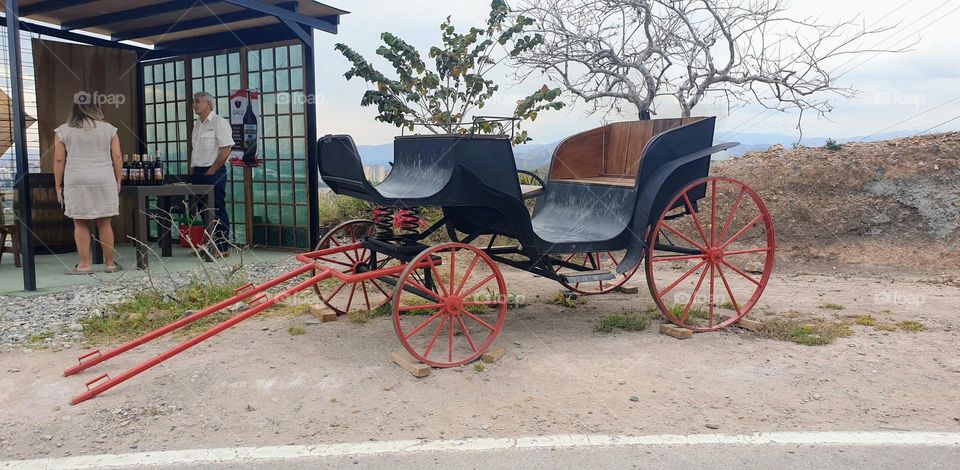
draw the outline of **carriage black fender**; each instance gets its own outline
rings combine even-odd
[[[634,268],[641,260],[646,242],[643,238],[648,224],[652,217],[658,216],[660,214],[652,214],[654,202],[663,185],[672,174],[683,166],[698,160],[709,157],[713,154],[740,145],[736,142],[716,145],[675,159],[657,169],[646,182],[643,189],[639,194],[629,228],[632,240],[629,244],[624,258],[618,265],[617,272],[622,274]]]

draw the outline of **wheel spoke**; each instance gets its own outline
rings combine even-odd
[[[740,306],[735,298],[724,274],[722,270],[718,264],[717,268],[717,272],[720,276],[726,290],[730,298],[731,303],[733,304],[734,308],[737,313],[738,317],[741,316],[740,310]]]
[[[710,246],[713,246],[715,242],[716,222],[716,185],[717,181],[713,179],[711,187],[711,213],[710,236]]]
[[[686,192],[684,192],[683,195],[684,202],[688,211],[691,215],[694,222],[705,244],[709,246],[709,242],[706,234],[702,226],[690,200],[688,197]]]
[[[402,312],[413,310],[429,310],[442,308],[444,305],[440,303],[435,304],[424,304],[404,305],[399,307],[397,311]]]
[[[496,277],[495,274],[491,274],[486,278],[468,291],[460,296],[465,298],[468,297],[481,287]]]
[[[355,293],[356,287],[356,283],[352,283],[352,285],[345,312],[349,313],[353,298]]]
[[[475,254],[475,256],[464,275],[455,292],[456,295],[459,295],[472,272],[480,258],[480,254]]]
[[[699,263],[675,281],[665,289],[657,294],[657,298],[661,298],[665,295],[677,285],[692,274],[702,266],[708,262],[705,258],[704,260]]]
[[[731,264],[725,260],[720,261],[725,265],[726,265],[745,278],[756,285],[760,287],[760,282],[749,275],[737,267]]]
[[[424,353],[424,358],[429,358],[429,355],[433,348],[437,339],[443,328],[446,323],[447,316],[442,316],[440,324],[435,331],[429,344],[427,348]]]
[[[707,251],[705,247],[694,241],[689,237],[684,234],[664,221],[660,224],[670,231],[676,234],[684,240],[686,241],[696,248],[702,251]]]
[[[455,326],[452,318],[451,317],[449,322],[448,347],[448,362],[453,362],[453,351],[455,331]]]
[[[715,273],[714,264],[711,263],[710,268],[710,296],[708,310],[708,327],[714,327],[714,317],[713,313],[714,305],[714,301]]]
[[[430,269],[433,274],[435,278],[434,284],[439,286],[445,298],[451,294],[447,290],[445,283],[435,265],[431,261],[430,265]]]
[[[745,188],[741,187],[737,197],[733,205],[731,212],[728,216],[726,221],[717,238],[717,240],[723,240],[725,235],[731,224],[743,198],[745,192]]]
[[[385,297],[389,298],[390,294],[385,291],[377,282],[377,279],[373,278],[371,278],[371,284],[373,284]]]
[[[367,281],[361,281],[361,288],[363,289],[363,293],[366,305],[368,311],[372,311],[366,285],[365,282]]]
[[[461,304],[465,305],[502,305],[507,302],[504,300],[492,300],[490,301],[466,301]]]
[[[321,260],[327,262],[336,264],[352,268],[352,265],[348,263],[332,259],[330,259],[320,256],[322,257],[317,257],[317,260]]]
[[[471,312],[464,310],[463,313],[475,321],[492,331],[496,331],[494,327]]]
[[[699,278],[697,283],[694,288],[693,292],[692,292],[683,312],[680,319],[679,319],[681,323],[685,323],[689,315],[692,306],[696,298],[696,295],[699,290],[706,275],[708,269],[704,269]]]
[[[720,248],[724,249],[732,243],[738,238],[751,228],[758,222],[763,218],[763,214],[758,215],[749,223],[734,235],[730,239],[723,243]]]
[[[436,293],[430,289],[419,283],[418,283],[412,279],[407,278],[406,283],[410,284],[414,287],[419,290],[424,294],[429,294],[433,296],[435,301],[442,301],[442,298]]]
[[[455,257],[456,249],[451,249],[450,254],[451,252],[451,258],[450,263],[451,267],[450,274],[449,287],[448,292],[452,293],[454,288],[455,278],[455,272],[456,262]]]
[[[347,284],[341,282],[339,286],[330,294],[329,299],[330,300],[332,300],[337,294],[340,290],[344,288]]]
[[[348,258],[351,262],[356,263],[357,263],[357,259],[356,259],[350,255],[350,250],[345,250],[347,251],[342,251],[341,253]],[[335,243],[338,247],[344,246],[339,243],[333,238],[330,238],[331,242]]]
[[[760,248],[740,250],[730,251],[724,252],[724,256],[726,257],[735,255],[748,254],[754,253],[767,252],[771,251],[772,248],[766,247],[764,248]]]
[[[667,256],[657,257],[651,258],[651,262],[677,261],[696,259],[705,259],[706,255],[701,254],[697,255],[687,255]]]
[[[477,352],[478,350],[466,325],[461,315],[457,314],[456,318],[464,335],[468,342],[473,352]]]

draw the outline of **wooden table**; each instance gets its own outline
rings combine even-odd
[[[190,195],[189,210],[193,213],[198,198],[205,197],[207,210],[201,211],[207,233],[213,234],[215,223],[214,211],[215,205],[213,185],[204,185],[177,183],[154,186],[122,186],[120,193],[120,197],[132,197],[136,199],[137,203],[134,213],[134,236],[140,243],[135,243],[137,251],[137,269],[146,269],[149,265],[148,234],[148,217],[154,218],[167,217],[176,199],[181,200]],[[163,221],[158,223],[159,233],[158,243],[160,247],[160,253],[162,257],[172,257],[171,227],[178,225],[176,221],[158,219]],[[98,243],[94,243],[94,263],[98,264],[102,263],[102,253]],[[157,211],[151,213],[147,200],[152,197],[157,198]]]

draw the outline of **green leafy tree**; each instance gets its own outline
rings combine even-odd
[[[351,62],[352,66],[344,75],[348,80],[357,77],[372,85],[361,99],[361,106],[376,106],[379,113],[376,120],[411,129],[420,126],[436,134],[467,133],[473,128],[482,133],[503,133],[509,124],[502,121],[479,119],[476,123],[467,116],[483,108],[500,88],[486,75],[498,65],[542,43],[543,35],[523,33],[535,21],[522,15],[511,18],[505,0],[493,0],[489,17],[483,27],[472,27],[465,33],[457,32],[449,16],[441,25],[441,44],[429,49],[429,66],[416,49],[392,33],[381,33],[382,44],[375,53],[387,60],[393,67],[396,77],[392,78],[379,71],[360,54],[343,44],[336,44],[335,48]],[[518,102],[511,117],[516,119],[517,130],[512,143],[519,144],[531,140],[526,131],[519,128],[521,121],[534,121],[542,110],[563,108],[564,103],[557,101],[562,90],[545,86]]]

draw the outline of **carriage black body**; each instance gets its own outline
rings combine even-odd
[[[517,170],[510,140],[507,136],[471,135],[402,136],[395,139],[395,158],[391,172],[383,182],[373,187],[364,176],[361,159],[349,135],[326,135],[318,143],[320,177],[335,192],[390,207],[440,206],[444,217],[438,224],[467,235],[463,238],[469,242],[481,235],[497,235],[517,240],[521,246],[515,250],[491,247],[487,251],[498,261],[554,279],[559,278],[552,264],[563,262],[548,255],[628,249],[628,262],[622,265],[624,271],[640,262],[649,228],[670,198],[685,184],[708,175],[711,154],[731,147],[737,144],[712,145],[715,118],[693,119],[685,123],[679,119],[651,121],[653,130],[664,129],[643,145],[638,167],[631,184],[606,184],[602,181],[585,183],[554,178],[553,168],[530,216],[516,175]],[[403,258],[419,249],[403,248],[389,254]],[[378,242],[369,247],[377,251],[390,251],[390,247]],[[528,259],[522,261],[503,257],[509,253],[521,254]],[[703,197],[702,188],[693,193]]]

